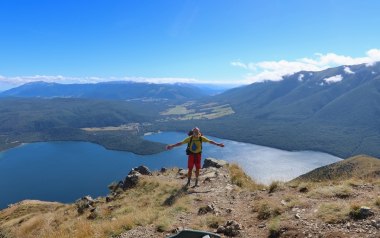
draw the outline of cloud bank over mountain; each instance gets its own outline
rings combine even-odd
[[[27,83],[39,81],[60,83],[64,84],[81,83],[94,83],[116,81],[128,81],[152,83],[177,83],[208,84],[227,84],[240,85],[269,80],[274,81],[282,80],[284,75],[289,75],[301,71],[321,71],[328,68],[344,65],[352,65],[364,63],[370,65],[377,61],[380,61],[380,49],[371,49],[366,52],[365,57],[354,57],[329,53],[326,54],[316,53],[314,58],[303,58],[292,61],[286,60],[272,61],[252,62],[246,63],[239,61],[234,61],[230,63],[231,66],[241,68],[248,72],[242,76],[236,76],[236,79],[232,81],[216,80],[207,80],[188,77],[146,77],[140,76],[132,77],[128,76],[122,77],[74,77],[58,75],[44,75],[22,76],[17,76],[9,77],[0,75],[0,91],[12,88]],[[344,71],[348,74],[355,73],[347,66]]]
[[[232,66],[242,68],[248,71],[244,77],[247,83],[261,82],[266,80],[277,81],[282,80],[284,75],[290,75],[300,71],[321,71],[328,68],[344,65],[366,64],[371,65],[375,62],[380,61],[380,49],[371,49],[366,52],[366,56],[362,57],[354,57],[329,53],[326,54],[316,53],[314,58],[303,58],[292,61],[285,60],[273,61],[252,62],[246,63],[239,61],[230,62]],[[348,66],[345,69],[346,73],[353,73]]]

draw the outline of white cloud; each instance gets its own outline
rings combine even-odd
[[[242,63],[239,61],[235,61],[231,62],[232,67],[233,66],[240,67],[246,69],[248,69],[248,66],[246,64]]]
[[[320,53],[316,53],[314,58],[303,58],[292,61],[283,60],[275,61],[252,62],[246,63],[239,61],[230,62],[233,67],[240,67],[249,71],[248,72],[245,77],[246,83],[260,82],[268,80],[277,81],[282,80],[284,75],[290,75],[300,71],[320,71],[325,69],[342,65],[353,65],[366,63],[368,67],[380,60],[380,49],[371,49],[366,52],[366,56],[356,58],[349,56],[340,55],[333,53],[322,54]]]
[[[346,66],[345,68],[344,66],[344,69],[345,73],[350,74],[355,74],[350,68]]]
[[[323,54],[317,53],[311,58],[306,57],[291,61],[287,60],[252,62],[243,62],[239,60],[231,62],[232,66],[241,68],[246,71],[245,77],[239,80],[229,81],[202,80],[193,78],[159,77],[84,77],[70,77],[59,75],[52,76],[44,75],[8,77],[0,75],[0,91],[21,85],[26,83],[38,81],[53,82],[66,84],[69,83],[94,83],[114,81],[130,81],[156,83],[182,83],[231,84],[238,85],[269,80],[277,81],[282,80],[284,76],[293,74],[299,71],[320,71],[328,68],[342,65],[351,65],[364,63],[370,66],[375,62],[380,61],[380,49],[371,49],[366,52],[366,56],[354,58],[349,56],[339,55],[332,53]],[[350,68],[347,66],[344,69],[346,73],[353,73]],[[300,75],[298,80],[302,80],[303,76]],[[309,75],[313,74],[310,72]]]
[[[325,78],[324,81],[329,84],[332,83],[340,82],[343,78],[341,75],[337,75],[327,78]]]

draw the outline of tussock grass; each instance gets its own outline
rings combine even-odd
[[[378,207],[380,208],[380,196],[378,196],[375,200],[374,204]]]
[[[310,183],[302,182],[297,186],[297,189],[299,192],[306,193],[309,191],[310,191],[311,187],[311,184]]]
[[[357,203],[354,203],[350,205],[350,209],[349,214],[350,217],[357,220],[358,219],[360,219],[360,210],[361,206]]]
[[[331,202],[320,205],[317,212],[317,217],[323,220],[324,222],[329,223],[341,223],[347,220],[348,220],[349,208],[347,204],[346,203],[336,202]]]
[[[274,181],[269,185],[268,189],[268,193],[273,193],[277,191],[283,190],[285,185],[284,184],[283,182],[278,181]]]
[[[259,203],[255,204],[253,208],[253,212],[257,212],[257,218],[261,220],[266,220],[272,217],[275,217],[281,215],[283,212],[283,208],[282,208],[276,203],[270,200],[266,201],[260,201]]]
[[[290,209],[296,207],[305,207],[308,205],[304,203],[306,202],[302,200],[300,200],[297,196],[290,194],[289,194],[285,196],[283,200],[286,202],[286,208]]]
[[[272,238],[280,237],[281,231],[280,221],[280,217],[279,216],[270,220],[268,224],[269,236],[267,237]]]
[[[195,226],[195,229],[200,229],[207,230],[211,228],[215,229],[219,227],[221,225],[225,224],[226,221],[225,218],[211,214],[207,214],[207,215],[200,217],[200,218],[196,228]]]
[[[239,165],[235,164],[230,164],[228,167],[232,183],[242,188],[244,188],[253,191],[263,189],[265,186],[261,184],[255,182],[254,180],[244,173],[244,172],[240,167]]]
[[[308,193],[308,196],[312,198],[330,198],[335,197],[344,199],[349,197],[352,196],[352,188],[347,185],[337,185],[335,186],[329,186],[317,187]]]
[[[22,223],[21,224],[17,231],[17,237],[32,237],[35,235],[34,232],[37,229],[41,229],[46,221],[42,215],[39,215],[34,217]]]
[[[161,181],[156,178],[142,177],[137,187],[128,190],[119,195],[117,199],[109,203],[101,200],[97,205],[98,217],[94,220],[88,220],[87,217],[91,211],[85,211],[82,215],[78,215],[75,205],[65,206],[59,206],[45,203],[40,211],[42,205],[37,203],[18,207],[10,211],[8,215],[12,214],[10,224],[21,223],[13,228],[8,229],[13,236],[26,238],[33,237],[68,237],[91,238],[116,236],[137,226],[154,225],[158,231],[168,231],[175,221],[172,220],[175,214],[189,210],[191,202],[185,197],[178,198],[175,203],[168,207],[163,205],[163,202],[171,195],[180,190],[181,186],[175,182]],[[25,214],[29,214],[27,218]]]

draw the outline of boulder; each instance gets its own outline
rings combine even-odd
[[[149,169],[148,167],[141,165],[141,166],[134,168],[129,172],[129,176],[133,171],[136,171],[143,175],[152,175],[152,173]]]
[[[350,216],[354,219],[365,219],[369,217],[374,215],[374,213],[371,209],[371,208],[364,206],[362,206],[358,209],[353,210],[350,212]]]
[[[198,213],[198,215],[202,215],[206,214],[210,212],[215,213],[215,209],[216,210],[213,204],[209,205],[208,205],[204,207],[199,208]]]
[[[75,202],[77,209],[78,214],[83,214],[85,210],[89,208],[93,208],[95,201],[96,200],[93,200],[91,196],[86,196],[79,199]]]
[[[359,211],[359,217],[364,219],[366,218],[374,215],[374,213],[371,209],[371,208],[363,206],[362,206]]]
[[[91,213],[88,215],[87,219],[93,220],[97,218],[99,216],[98,212],[96,208],[92,208],[94,209],[91,209]]]
[[[242,226],[238,223],[235,221],[227,221],[225,225],[223,226],[219,226],[217,230],[217,233],[221,233],[229,237],[239,236],[240,234],[240,230],[242,230]]]
[[[126,190],[135,187],[138,183],[139,179],[141,176],[141,174],[139,172],[132,170],[129,174],[125,179],[123,183],[123,190]]]
[[[223,160],[219,160],[212,158],[206,158],[204,161],[203,168],[207,168],[211,167],[220,168],[228,164],[227,162]]]

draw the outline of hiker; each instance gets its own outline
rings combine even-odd
[[[173,148],[187,143],[188,145],[186,151],[187,156],[188,154],[188,180],[186,186],[190,186],[190,182],[192,174],[192,170],[195,164],[196,169],[196,173],[195,171],[196,177],[195,186],[198,186],[198,179],[201,166],[201,162],[202,144],[203,142],[207,142],[220,147],[224,147],[224,143],[217,143],[209,139],[202,135],[199,128],[195,127],[189,133],[189,137],[186,138],[181,142],[176,143],[171,145],[167,145],[166,149],[169,150]]]

